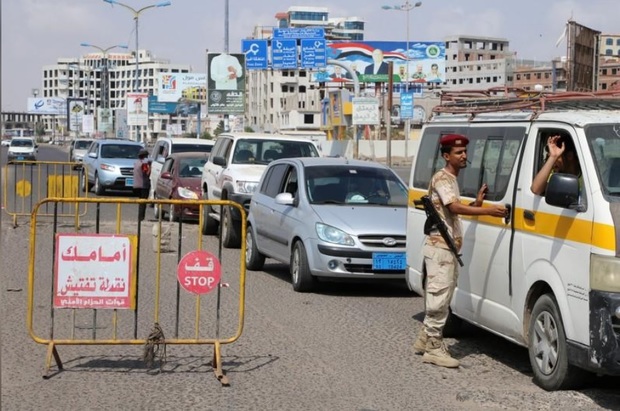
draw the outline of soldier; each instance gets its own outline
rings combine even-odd
[[[413,347],[416,354],[423,354],[422,361],[444,367],[455,368],[459,366],[459,361],[450,356],[443,342],[443,330],[448,316],[450,303],[457,283],[458,274],[456,257],[450,250],[446,242],[438,231],[431,231],[427,237],[423,251],[427,275],[425,294],[425,315],[423,327],[419,333]],[[505,218],[507,210],[503,205],[493,205],[482,207],[487,187],[485,183],[478,192],[476,200],[468,205],[461,203],[457,178],[461,169],[467,167],[467,145],[469,141],[464,135],[450,134],[441,137],[440,142],[442,156],[446,163],[445,167],[435,173],[430,182],[429,194],[435,208],[445,223],[456,247],[460,250],[462,243],[462,229],[459,215],[486,215]]]

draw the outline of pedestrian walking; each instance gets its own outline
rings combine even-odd
[[[455,368],[459,366],[459,361],[451,356],[447,350],[443,341],[443,331],[449,312],[449,307],[457,282],[458,275],[457,256],[450,249],[448,244],[437,229],[432,229],[426,237],[423,252],[427,275],[425,293],[425,315],[423,327],[419,333],[413,347],[416,354],[423,354],[422,361],[444,367]],[[458,251],[461,247],[463,239],[461,221],[459,215],[487,215],[497,217],[506,217],[506,208],[502,205],[482,206],[487,189],[486,183],[482,185],[477,195],[476,200],[468,205],[461,203],[457,178],[461,169],[467,167],[467,145],[469,141],[464,135],[450,134],[441,137],[440,142],[441,154],[445,161],[445,167],[435,173],[430,181],[429,194],[434,207],[447,227],[450,236]]]
[[[138,158],[135,162],[133,168],[133,190],[135,195],[142,199],[147,199],[150,191],[150,178],[151,164],[148,158],[148,151],[145,149],[141,149],[138,153]],[[138,217],[139,221],[143,221],[146,213],[146,204],[140,204]]]

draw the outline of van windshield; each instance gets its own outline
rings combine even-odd
[[[608,195],[620,197],[620,123],[614,124],[599,124],[587,126],[585,130],[588,144],[593,157],[598,177],[604,193]]]

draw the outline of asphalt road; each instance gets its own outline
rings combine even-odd
[[[141,346],[91,346],[57,347],[66,368],[47,379],[42,378],[47,346],[34,343],[26,329],[29,251],[35,249],[35,333],[47,339],[50,334],[51,241],[55,229],[49,218],[41,218],[34,229],[36,242],[30,243],[31,226],[22,220],[15,229],[5,209],[1,218],[0,245],[1,271],[0,306],[2,310],[1,405],[3,410],[108,410],[112,409],[157,410],[177,409],[216,410],[553,410],[620,409],[620,378],[592,377],[581,391],[547,392],[534,385],[526,350],[472,326],[465,326],[457,339],[447,339],[450,349],[462,363],[461,369],[449,370],[424,364],[410,350],[423,315],[423,301],[402,283],[324,283],[316,294],[293,293],[286,266],[268,260],[263,272],[248,272],[243,288],[239,271],[240,250],[219,250],[217,237],[201,237],[195,224],[173,225],[172,243],[187,252],[200,237],[206,249],[218,254],[222,263],[222,281],[230,286],[220,289],[219,312],[215,293],[201,297],[200,337],[205,338],[219,332],[221,337],[234,334],[240,319],[240,295],[245,291],[243,331],[238,341],[222,347],[223,368],[231,384],[224,388],[214,376],[210,363],[213,353],[212,346],[170,345],[162,372],[144,367]],[[195,299],[182,290],[179,324],[174,324],[177,252],[163,255],[161,261],[160,311],[155,313],[157,260],[151,248],[151,221],[141,228],[140,293],[137,336],[145,339],[157,317],[168,339],[177,334],[193,337]],[[73,329],[78,338],[89,338],[93,331],[93,312],[78,310],[73,323],[70,310],[55,310],[54,328],[57,338]],[[104,204],[100,224],[101,233],[114,233],[116,208]],[[95,331],[99,337],[109,336],[113,328],[109,313],[99,309]],[[137,233],[134,207],[122,213],[122,233]],[[66,155],[62,148],[41,145],[41,159],[64,160]],[[134,319],[131,311],[119,314],[119,332],[131,332]],[[82,220],[82,232],[91,232],[96,226],[92,209]],[[61,220],[56,230],[72,231],[71,221]],[[125,198],[121,192],[106,198]],[[7,160],[4,148],[0,162]]]

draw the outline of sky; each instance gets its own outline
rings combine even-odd
[[[0,74],[1,80],[1,111],[25,111],[33,88],[42,89],[42,69],[44,65],[53,65],[60,57],[75,57],[98,50],[79,46],[87,42],[103,48],[123,43],[131,50],[135,49],[134,15],[128,9],[99,0],[1,0],[0,4],[1,24]],[[556,45],[567,21],[571,18],[578,23],[607,34],[620,32],[617,14],[617,0],[423,0],[423,4],[409,12],[409,41],[443,41],[446,36],[469,35],[506,38],[518,58],[546,61],[566,54],[566,42]],[[222,52],[225,46],[225,0],[171,0],[171,6],[146,10],[139,16],[139,46],[152,52],[155,56],[175,63],[191,65],[194,72],[205,73],[206,51]],[[337,2],[321,0],[287,2],[283,0],[229,0],[229,52],[240,52],[241,39],[250,36],[255,26],[275,26],[275,13],[285,11],[292,6],[311,6],[328,7],[330,17],[356,16],[365,21],[365,41],[407,41],[407,12],[381,9],[383,5],[398,6],[406,2],[395,0],[341,0]],[[123,0],[122,3],[137,9],[154,4],[161,0]]]

